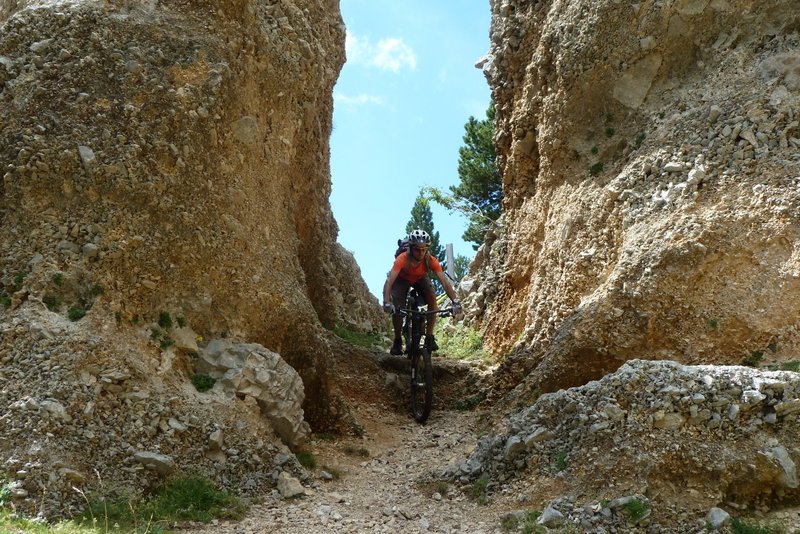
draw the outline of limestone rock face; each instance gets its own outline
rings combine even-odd
[[[599,378],[631,358],[671,358],[687,363],[738,363],[747,358],[790,360],[799,348],[797,305],[800,294],[800,218],[800,90],[797,79],[800,43],[794,0],[759,3],[731,0],[626,3],[613,0],[527,2],[504,0],[492,2],[491,52],[482,65],[492,87],[497,113],[496,140],[505,193],[503,224],[479,252],[473,267],[472,293],[465,303],[494,353],[507,357],[496,382],[500,394],[529,378],[527,391],[549,391]]]
[[[271,484],[271,477],[257,478],[258,466],[284,448],[274,432],[298,439],[309,424],[318,430],[338,425],[341,406],[326,371],[330,352],[325,328],[339,324],[365,332],[384,326],[380,308],[370,295],[352,256],[336,243],[338,230],[330,209],[329,138],[332,120],[332,89],[344,60],[344,29],[337,2],[224,0],[220,2],[195,1],[51,2],[0,0],[0,291],[0,414],[0,455],[10,471],[25,470],[31,510],[41,497],[46,514],[73,501],[66,482],[45,497],[35,490],[63,467],[91,481],[95,468],[108,480],[108,469],[127,464],[125,482],[146,487],[155,471],[140,473],[133,455],[142,451],[172,457],[177,473],[189,465],[251,490]],[[302,380],[302,410],[296,406],[293,423],[274,429],[253,400],[199,394],[190,383],[196,349],[217,338],[257,344],[292,366]],[[31,445],[31,431],[42,437]]]

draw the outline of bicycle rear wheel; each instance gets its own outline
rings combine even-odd
[[[416,421],[423,424],[427,419],[430,413],[432,404],[432,370],[431,355],[427,349],[421,348],[416,356],[412,358],[411,379],[411,407],[412,413]]]

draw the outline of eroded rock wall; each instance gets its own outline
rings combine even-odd
[[[384,320],[353,259],[336,241],[338,230],[330,209],[329,140],[332,120],[332,89],[344,60],[344,29],[337,2],[231,0],[222,2],[146,1],[0,2],[0,261],[0,362],[6,405],[28,396],[54,399],[73,420],[97,418],[87,402],[126,412],[131,392],[144,392],[152,427],[135,447],[181,448],[159,444],[170,411],[157,408],[174,396],[187,418],[196,394],[188,381],[193,371],[191,346],[219,338],[258,344],[287,361],[303,378],[305,419],[316,430],[340,425],[344,411],[326,370],[330,351],[325,328],[340,324],[363,332],[382,327]],[[201,454],[208,438],[206,423],[224,426],[228,441],[250,451],[252,442],[279,441],[265,418],[241,416],[241,411],[258,414],[257,403],[234,400],[198,417],[204,422],[182,436],[202,436]],[[50,425],[39,408],[28,413],[30,430],[44,429],[57,438],[72,426]],[[7,454],[21,454],[19,426],[1,442]],[[103,448],[93,448],[82,469],[115,463],[102,461]],[[119,388],[94,388],[108,373],[126,377]],[[177,326],[197,337],[174,345]],[[246,454],[227,462],[233,470],[247,467]],[[63,440],[59,455],[69,458],[72,440]]]
[[[778,361],[795,358],[799,345],[797,302],[800,297],[800,253],[798,249],[800,202],[800,16],[793,0],[759,3],[729,0],[619,2],[615,1],[502,1],[492,1],[491,53],[484,67],[497,106],[496,141],[505,190],[504,226],[477,255],[475,288],[467,303],[494,353],[507,357],[496,382],[500,394],[527,378],[525,390],[548,391],[597,379],[632,358],[668,358],[690,363],[739,363],[746,358]]]

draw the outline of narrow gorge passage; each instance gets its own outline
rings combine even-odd
[[[340,351],[336,371],[337,381],[347,393],[353,416],[364,433],[360,436],[334,436],[314,435],[306,448],[315,457],[316,467],[307,470],[311,478],[304,485],[307,494],[287,500],[276,490],[252,508],[245,519],[186,528],[186,532],[230,534],[353,532],[397,532],[488,533],[501,532],[502,516],[515,506],[505,495],[481,505],[473,494],[473,484],[458,486],[441,479],[439,475],[446,466],[459,462],[471,452],[485,424],[483,412],[465,410],[464,398],[478,389],[477,365],[435,357],[434,407],[426,425],[415,424],[408,410],[408,364],[406,358],[374,353],[367,357],[361,350],[346,354]]]

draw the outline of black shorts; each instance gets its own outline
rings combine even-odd
[[[425,276],[413,284],[406,280],[399,277],[396,279],[391,289],[391,294],[392,302],[396,309],[400,309],[405,308],[405,300],[409,288],[413,286],[428,303],[430,295],[435,299],[435,295],[432,283],[428,276]]]

